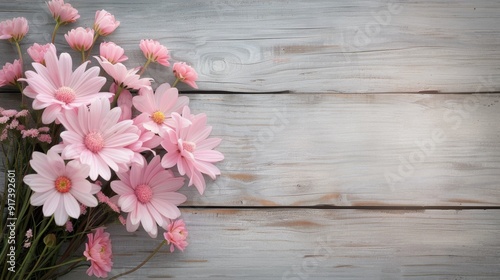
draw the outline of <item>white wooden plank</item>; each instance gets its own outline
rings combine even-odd
[[[500,118],[500,94],[480,95],[433,94],[307,94],[190,94],[193,113],[206,112],[213,127],[213,137],[222,137],[223,141],[218,149],[225,154],[225,160],[218,165],[223,175],[214,182],[207,178],[208,188],[201,197],[193,187],[182,189],[188,197],[187,206],[315,206],[319,205],[358,206],[500,206],[500,128],[497,123]],[[441,133],[444,139],[436,139],[436,133]]]
[[[279,94],[271,95],[191,95],[193,111],[206,112],[213,127],[213,134],[224,139],[219,148],[225,155],[225,161],[219,164],[223,175],[208,187],[204,196],[199,196],[193,188],[185,191],[189,198],[188,205],[275,206],[308,206],[324,204],[342,206],[393,206],[397,205],[430,206],[500,206],[500,128],[497,123],[500,118],[500,95],[404,94]]]
[[[474,210],[460,211],[444,210],[408,211],[323,210],[195,210],[183,209],[183,216],[189,228],[188,247],[184,253],[177,252],[172,254],[165,248],[140,270],[121,279],[297,279],[487,279],[496,280],[500,274],[500,241],[498,237],[500,230],[500,210]],[[115,275],[132,268],[146,257],[161,239],[153,240],[143,232],[124,234],[123,226],[111,226],[115,266],[111,275]],[[87,279],[81,269],[62,279]]]
[[[327,0],[299,1],[280,0],[258,1],[239,0],[183,1],[81,0],[71,0],[72,4],[80,11],[82,17],[77,23],[61,28],[60,34],[78,26],[91,26],[95,11],[103,8],[114,14],[122,22],[116,33],[105,39],[123,45],[130,59],[129,66],[141,66],[144,62],[137,43],[143,38],[155,38],[169,47],[175,60],[189,61],[200,74],[200,89],[248,92],[289,91],[306,92],[415,92],[429,90],[451,92],[500,91],[500,66],[500,2],[495,0],[465,1],[413,1],[409,2],[356,0],[352,1],[331,1]],[[18,1],[1,1],[0,6],[0,20],[24,15],[31,24],[29,37],[21,44],[24,50],[34,42],[48,42],[54,24],[43,2],[38,0]],[[0,63],[12,60],[15,53],[9,44],[3,41],[0,45]],[[152,67],[149,72],[152,77],[163,82],[166,75],[164,67]],[[63,36],[59,35],[57,45],[62,51],[65,44]],[[480,87],[484,80],[489,82],[487,87]]]

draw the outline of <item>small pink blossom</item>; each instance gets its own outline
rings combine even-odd
[[[96,33],[101,36],[106,36],[112,33],[120,24],[120,22],[115,20],[114,16],[108,12],[104,10],[99,10],[101,11],[96,11],[95,18],[94,26],[93,27]]]
[[[15,117],[17,118],[24,117],[28,116],[29,112],[28,110],[24,109],[22,110],[21,111],[17,113]]]
[[[65,231],[70,232],[70,233],[73,232],[74,228],[73,230],[73,224],[72,222],[68,220],[65,225]]]
[[[10,118],[6,116],[2,116],[1,118],[0,116],[0,124],[4,124],[7,123],[7,122]]]
[[[17,110],[13,109],[6,109],[8,110],[3,110],[1,113],[2,115],[11,118],[9,117],[14,117],[18,112]]]
[[[186,229],[184,221],[181,218],[180,220],[176,220],[172,222],[168,225],[167,230],[164,234],[164,238],[166,239],[168,244],[170,244],[170,252],[174,252],[174,246],[178,249],[182,251],[187,247],[188,243],[186,240],[188,235],[188,231]]]
[[[22,131],[26,129],[24,125],[20,124],[15,128],[19,131]]]
[[[45,133],[49,132],[50,128],[48,127],[42,127],[38,128],[38,131],[42,133]]]
[[[31,246],[31,242],[25,242],[23,245],[24,248],[30,248]]]
[[[22,65],[20,61],[16,59],[12,64],[10,63],[6,63],[0,71],[0,87],[7,85],[11,85],[15,86],[17,84],[17,80],[22,77]]]
[[[0,22],[0,39],[8,39],[17,42],[21,41],[27,33],[29,29],[28,22],[25,17],[18,17],[11,20],[7,20]]]
[[[65,224],[69,217],[77,218],[81,215],[79,202],[92,207],[97,206],[97,200],[93,195],[95,191],[92,184],[86,179],[89,173],[90,167],[75,161],[71,161],[66,164],[60,156],[53,150],[50,150],[45,154],[38,152],[34,152],[30,161],[30,165],[36,173],[27,175],[23,179],[33,192],[30,201],[32,205],[37,206],[43,205],[43,214],[47,217],[54,215],[56,224],[61,226]]]
[[[99,63],[106,73],[112,77],[115,83],[123,88],[130,89],[134,89],[138,90],[145,87],[150,87],[153,80],[149,78],[141,78],[137,73],[140,68],[136,68],[128,70],[123,64],[119,63],[113,64],[103,57],[95,56]]]
[[[10,129],[14,129],[18,127],[19,123],[20,122],[16,119],[13,119],[8,127]]]
[[[202,195],[206,186],[205,180],[202,173],[209,175],[214,180],[216,175],[220,175],[220,171],[213,163],[224,160],[223,154],[212,149],[220,144],[221,138],[206,138],[211,134],[212,127],[206,125],[207,118],[205,114],[192,115],[188,106],[183,108],[182,116],[175,112],[172,114],[173,124],[172,129],[164,130],[160,130],[160,135],[163,139],[161,146],[168,152],[162,159],[162,164],[163,168],[170,168],[176,165],[181,176],[185,174],[190,178],[188,185],[194,185],[198,190]]]
[[[124,49],[121,47],[112,42],[102,42],[100,45],[100,56],[106,59],[111,63],[114,64],[125,61],[129,58],[128,57],[124,55]]]
[[[32,230],[33,229],[28,229],[25,234],[25,237],[29,239],[33,237]]]
[[[167,48],[159,43],[158,41],[149,39],[145,40],[144,39],[140,41],[140,48],[147,59],[152,62],[156,62],[167,67],[171,65],[168,61],[170,58],[169,52]]]
[[[87,235],[88,241],[85,246],[85,250],[83,254],[91,264],[86,273],[90,276],[95,276],[101,278],[105,278],[111,270],[113,265],[112,258],[113,258],[112,251],[112,246],[110,237],[110,233],[104,232],[104,227],[101,227],[96,229],[95,233],[90,233]]]
[[[21,131],[22,135],[22,138],[30,137],[31,138],[35,138],[39,136],[39,132],[38,129],[27,129],[29,130],[25,130]]]
[[[99,192],[97,194],[97,198],[100,203],[107,204],[114,212],[119,213],[120,213],[120,210],[118,206],[110,200],[111,199],[104,194],[105,193]]]
[[[143,119],[148,120],[142,124],[143,126],[154,133],[158,134],[160,130],[172,124],[171,115],[174,112],[180,113],[183,107],[189,105],[189,98],[185,96],[179,97],[177,88],[171,88],[168,83],[164,83],[156,89],[155,93],[150,89],[146,88],[141,90],[140,95],[133,97],[133,106],[143,114],[140,114],[148,117]]]
[[[52,139],[50,135],[48,134],[40,134],[37,139],[41,142],[44,143],[48,143],[49,145],[52,141]]]
[[[121,224],[125,226],[126,224],[126,220],[121,214],[118,218]]]
[[[81,215],[85,215],[87,212],[87,206],[83,204],[80,204],[80,207]]]
[[[195,70],[184,62],[178,62],[173,64],[173,72],[177,79],[178,79],[182,82],[183,82],[196,89],[198,88],[197,84],[194,82],[198,79],[198,75]]]
[[[45,54],[50,50],[48,49],[53,49],[53,52],[56,52],[55,47],[53,44],[49,43],[44,45],[40,45],[36,43],[33,44],[35,45],[33,45],[27,49],[28,54],[29,54],[33,61],[41,64],[45,65]]]
[[[78,27],[78,28],[70,30],[65,36],[66,40],[72,49],[80,52],[87,51],[92,47],[94,38],[94,30],[93,30],[89,28]]]
[[[60,24],[65,24],[75,22],[80,16],[77,9],[73,8],[71,4],[67,3],[66,2],[65,4],[63,0],[52,0],[48,2],[47,3],[48,7],[53,17],[59,25]]]

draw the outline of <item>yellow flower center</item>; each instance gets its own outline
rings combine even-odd
[[[59,176],[56,180],[54,184],[56,189],[59,193],[65,193],[69,192],[72,186],[71,180],[68,177],[64,176]]]
[[[154,122],[158,124],[162,124],[163,123],[165,119],[165,114],[164,116],[163,112],[157,111],[153,113],[151,117]]]

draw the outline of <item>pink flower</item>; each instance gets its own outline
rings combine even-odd
[[[22,137],[23,138],[29,137],[32,138],[37,138],[39,135],[39,133],[38,129],[27,129],[29,130],[25,130],[21,131]]]
[[[25,236],[28,240],[29,239],[33,237],[32,230],[31,228],[27,230],[25,234]]]
[[[65,224],[69,216],[75,218],[80,217],[80,209],[79,202],[88,206],[93,207],[97,206],[97,199],[92,195],[95,191],[90,182],[86,180],[90,169],[88,165],[81,164],[77,161],[71,161],[66,165],[61,157],[53,150],[49,150],[46,154],[34,151],[30,165],[38,174],[29,174],[24,177],[24,181],[34,192],[31,197],[31,204],[35,206],[39,206],[43,205],[43,212],[46,217],[54,215],[56,224],[61,226]]]
[[[19,118],[28,116],[29,112],[28,110],[24,109],[20,111],[21,112],[16,113],[15,118]]]
[[[112,246],[110,237],[110,233],[104,232],[104,227],[100,227],[96,229],[95,233],[90,233],[87,235],[88,241],[85,246],[84,256],[92,263],[87,271],[88,276],[94,275],[100,278],[105,278],[111,270],[113,265],[112,258],[113,258],[112,251]]]
[[[41,64],[45,64],[45,57],[44,59],[45,54],[50,50],[48,49],[53,49],[54,54],[56,52],[55,47],[53,44],[49,43],[44,45],[40,45],[36,43],[35,44],[27,49],[27,51],[30,56],[33,60],[33,61]]]
[[[65,225],[65,231],[70,232],[70,233],[73,232],[74,228],[73,230],[73,225],[71,221],[68,220]]]
[[[66,2],[65,4],[63,0],[52,0],[48,2],[47,3],[48,7],[53,17],[59,25],[60,24],[65,24],[75,22],[80,16],[75,8],[73,8],[71,4],[67,3]]]
[[[158,41],[149,39],[145,40],[144,39],[140,41],[140,48],[147,59],[152,62],[156,62],[167,67],[171,65],[168,61],[170,58],[169,52],[167,48],[159,43]]]
[[[115,20],[114,16],[108,12],[104,10],[100,10],[102,11],[96,11],[95,18],[94,26],[93,27],[96,33],[101,36],[106,36],[112,33],[120,24],[120,22]]]
[[[126,120],[130,120],[132,117],[132,95],[129,90],[125,89],[122,89],[117,101],[117,105],[121,110],[121,115],[119,119],[119,121]],[[110,87],[110,92],[116,95],[117,85],[113,83]],[[114,98],[110,98],[110,102],[112,102]]]
[[[2,116],[9,117],[9,118],[12,117],[16,116],[18,113],[18,111],[14,109],[6,109],[8,110],[3,110],[1,113]]]
[[[78,27],[78,28],[70,30],[65,36],[66,40],[72,49],[80,52],[87,51],[92,47],[94,38],[94,30],[87,28]]]
[[[172,113],[173,123],[173,129],[159,131],[163,140],[160,145],[168,152],[163,158],[161,163],[164,168],[170,168],[176,165],[181,175],[186,174],[190,179],[188,186],[194,185],[202,195],[206,186],[202,173],[209,175],[214,180],[216,175],[220,175],[220,170],[212,163],[220,161],[224,159],[223,154],[212,149],[219,145],[222,139],[216,138],[207,138],[213,127],[205,125],[207,118],[205,114],[191,115],[188,106],[183,109],[182,116],[177,113]]]
[[[18,42],[22,40],[29,30],[28,21],[23,17],[18,17],[11,20],[7,20],[0,22],[0,39],[8,39],[13,41]]]
[[[133,106],[144,115],[147,116],[148,121],[144,122],[143,126],[154,133],[158,134],[161,129],[167,127],[171,122],[171,115],[174,111],[180,113],[183,107],[188,105],[189,101],[189,98],[184,96],[178,98],[178,92],[177,88],[171,88],[168,83],[164,83],[157,88],[155,93],[150,89],[146,88],[141,90],[139,95],[133,98]]]
[[[37,140],[43,143],[47,143],[50,144],[52,141],[52,139],[50,135],[48,134],[40,134],[37,139],[39,139]]]
[[[166,227],[170,219],[174,219],[180,216],[180,210],[176,207],[187,199],[185,195],[175,192],[184,185],[184,178],[174,176],[172,171],[163,169],[160,164],[160,156],[155,156],[148,165],[143,157],[143,165],[133,164],[130,171],[123,173],[117,173],[119,180],[111,182],[111,187],[118,195],[118,205],[122,211],[128,213],[126,224],[127,231],[131,232],[136,231],[140,223],[153,239],[157,236],[157,224],[161,227]]]
[[[195,70],[184,62],[177,62],[179,63],[174,63],[173,68],[173,72],[176,77],[176,78],[194,88],[197,89],[198,87],[195,82],[198,78],[198,75]]]
[[[180,220],[176,220],[172,222],[168,225],[167,230],[164,234],[164,237],[170,245],[170,252],[174,252],[174,245],[178,249],[182,251],[187,247],[188,243],[186,240],[188,235],[188,231],[186,229],[184,221],[181,218]]]
[[[144,87],[150,87],[152,79],[146,78],[141,79],[139,75],[135,74],[139,71],[139,68],[128,70],[123,64],[119,63],[113,64],[103,57],[99,57],[95,56],[101,66],[107,74],[113,78],[115,83],[124,88],[131,89],[136,89],[138,90]]]
[[[7,63],[5,64],[0,72],[0,87],[7,85],[14,85],[14,87],[17,83],[17,80],[22,77],[22,65],[20,61],[16,59],[11,65],[11,63]]]
[[[2,116],[1,118],[0,116],[0,124],[4,124],[7,123],[7,122],[10,118],[6,116]]]
[[[110,168],[118,172],[118,164],[129,164],[135,152],[125,147],[138,140],[139,136],[139,132],[137,127],[133,125],[132,120],[127,120],[118,122],[121,112],[120,108],[116,108],[110,109],[110,102],[106,99],[102,98],[93,101],[89,109],[85,106],[78,107],[78,110],[67,111],[61,116],[60,120],[66,130],[60,134],[63,141],[62,157],[65,159],[78,159],[81,163],[90,165],[90,178],[95,181],[99,175],[105,180],[109,180],[111,176]]]
[[[102,42],[100,45],[100,56],[104,58],[113,64],[117,63],[122,62],[128,59],[128,57],[124,55],[124,49],[112,42]]]
[[[28,84],[23,93],[34,100],[32,105],[35,110],[45,109],[42,115],[42,123],[47,124],[51,123],[59,116],[62,111],[72,110],[83,105],[88,105],[93,100],[100,97],[110,98],[113,94],[105,92],[99,92],[107,80],[103,77],[98,76],[101,68],[94,66],[85,71],[86,66],[89,62],[84,63],[72,73],[72,60],[69,54],[63,52],[58,59],[54,49],[49,49],[45,56],[46,66],[38,63],[32,63],[36,72],[30,71],[26,71],[26,79],[20,79],[27,82]]]

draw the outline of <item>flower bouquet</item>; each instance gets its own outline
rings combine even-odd
[[[153,80],[143,76],[149,64],[154,62],[169,68],[170,51],[156,40],[141,40],[139,46],[145,57],[145,65],[131,69],[122,64],[127,59],[123,48],[112,42],[100,42],[99,55],[91,56],[98,39],[112,33],[120,24],[113,15],[104,10],[97,11],[92,28],[77,27],[64,35],[66,43],[78,54],[79,65],[69,53],[56,51],[65,47],[54,44],[60,26],[74,23],[80,16],[75,8],[61,0],[50,0],[47,6],[55,21],[51,44],[35,43],[26,50],[33,61],[30,70],[23,71],[25,65],[20,43],[28,33],[29,27],[27,19],[20,17],[0,22],[0,39],[8,40],[17,50],[19,59],[5,65],[0,72],[0,86],[15,86],[22,94],[21,105],[16,109],[0,108],[0,136],[5,172],[5,186],[2,190],[1,225],[1,279],[54,279],[79,266],[87,266],[88,276],[107,277],[113,266],[112,236],[105,230],[105,225],[114,222],[121,223],[128,232],[134,232],[141,226],[153,238],[163,233],[162,241],[149,257],[132,270],[113,277],[132,272],[139,268],[166,244],[172,253],[175,249],[184,250],[187,245],[187,231],[178,206],[186,201],[186,196],[177,192],[184,185],[195,186],[201,195],[206,187],[204,174],[214,179],[221,173],[214,163],[223,160],[223,155],[214,149],[222,140],[217,138],[209,138],[212,128],[207,125],[207,115],[191,113],[188,97],[179,95],[176,85],[181,81],[196,89],[197,74],[193,68],[182,62],[173,63],[173,84],[163,83],[153,89]],[[100,66],[88,67],[92,60]]]

